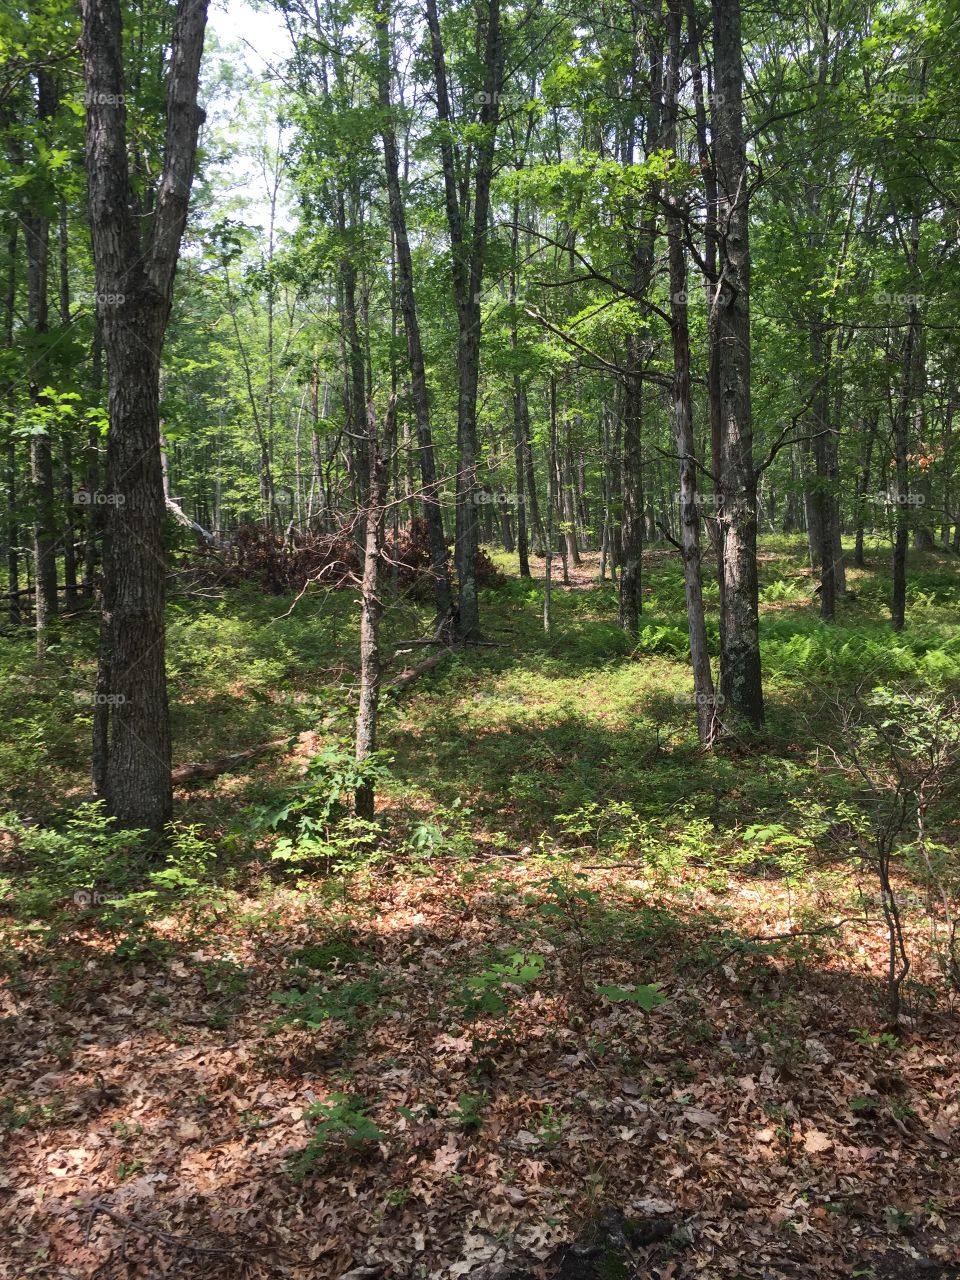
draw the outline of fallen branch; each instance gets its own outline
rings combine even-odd
[[[453,651],[449,648],[445,648],[440,652],[432,655],[414,667],[404,671],[389,685],[385,691],[389,696],[393,696],[400,692],[420,676],[438,665]]]
[[[239,1253],[249,1254],[248,1250],[200,1245],[191,1240],[130,1219],[114,1210],[100,1201],[95,1201],[90,1207],[90,1223],[88,1227],[88,1234],[94,1218],[99,1212],[126,1229],[147,1235],[170,1245],[206,1256],[235,1256]]]
[[[212,778],[230,770],[236,765],[254,759],[271,751],[287,745],[293,739],[288,735],[208,762],[189,762],[172,770],[172,780],[176,785],[199,778]]]

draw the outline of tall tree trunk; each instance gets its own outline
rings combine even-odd
[[[718,224],[726,229],[721,242],[719,282],[712,301],[712,337],[716,341],[722,429],[722,460],[721,479],[724,583],[721,605],[722,688],[726,716],[759,727],[764,717],[759,641],[757,543],[757,485],[753,454],[751,387],[749,191],[742,103],[743,73],[739,0],[712,0],[716,94],[714,101],[714,152],[718,183]]]
[[[893,436],[896,483],[895,527],[892,568],[893,572],[891,611],[891,625],[896,632],[902,630],[905,622],[907,553],[909,542],[909,505],[911,500],[909,474],[910,431],[911,413],[915,391],[916,350],[919,338],[919,312],[915,303],[910,303],[908,310],[902,362],[901,385],[894,416]]]
[[[716,574],[722,607],[725,583],[723,564],[723,529],[719,514],[722,509],[722,481],[723,421],[719,356],[720,348],[713,328],[715,315],[714,303],[719,281],[720,234],[718,228],[719,193],[714,151],[709,141],[707,105],[710,100],[709,83],[704,76],[701,53],[702,39],[695,0],[684,0],[688,26],[692,85],[695,114],[698,164],[703,175],[705,197],[704,252],[704,291],[710,330],[708,345],[707,405],[709,418],[711,470],[713,477],[713,517],[705,522],[715,556]]]
[[[634,635],[638,632],[642,608],[643,490],[643,477],[641,445],[642,387],[640,379],[639,339],[632,333],[627,338],[627,354],[623,391],[622,515],[621,537],[622,559],[619,596],[619,626]]]
[[[74,507],[74,493],[72,447],[68,431],[64,430],[61,445],[61,487],[65,512],[63,537],[62,541],[64,566],[65,606],[68,610],[75,610],[79,604],[78,593],[75,530],[73,517]],[[67,214],[66,203],[61,200],[58,221],[59,313],[59,324],[65,328],[70,325],[70,303]]]
[[[424,515],[427,523],[438,627],[446,627],[452,616],[452,599],[445,537],[438,489],[436,465],[430,418],[429,396],[414,289],[413,269],[400,176],[399,158],[392,114],[389,47],[390,0],[381,0],[376,16],[378,50],[377,75],[379,101],[383,112],[381,131],[391,222],[396,248],[398,298],[406,335],[412,398],[417,428],[417,443]]]
[[[529,436],[529,417],[525,390],[519,375],[515,373],[513,383],[514,467],[517,509],[517,547],[519,558],[519,570],[521,578],[530,578],[527,514],[527,502],[525,498],[525,458]]]
[[[89,501],[84,517],[84,545],[82,587],[82,596],[85,601],[93,600],[97,562],[97,541],[100,530],[100,509],[95,502]],[[99,484],[99,460],[100,438],[98,427],[92,421],[88,428],[84,460],[83,485],[87,494],[92,495],[97,492]],[[97,408],[101,405],[103,371],[103,353],[101,329],[99,318],[95,318],[92,351],[91,388]]]
[[[48,417],[46,424],[31,435],[30,452],[35,580],[35,611],[37,655],[43,657],[49,644],[57,640],[55,621],[58,615],[56,506],[52,446],[53,421]],[[40,341],[48,331],[49,311],[48,303],[50,222],[42,207],[45,202],[42,197],[23,217],[27,265],[27,324]],[[37,118],[39,131],[43,134],[56,110],[57,97],[55,85],[48,71],[39,71],[37,75]],[[47,375],[46,360],[42,355],[34,366],[30,389],[31,401],[39,412],[45,407],[44,380]]]
[[[475,570],[479,538],[478,508],[476,500],[479,447],[477,420],[481,311],[480,302],[503,68],[500,0],[487,0],[482,101],[479,116],[480,138],[475,151],[472,199],[465,209],[467,191],[460,192],[452,133],[453,126],[444,50],[436,0],[426,0],[426,15],[430,33],[438,115],[441,131],[440,148],[448,226],[451,242],[453,286],[458,320],[458,406],[457,439],[458,456],[455,558],[458,581],[458,633],[462,640],[479,636],[479,614]]]
[[[955,410],[955,401],[949,396],[946,403],[942,440],[942,454],[944,461],[943,484],[943,512],[940,533],[941,546],[948,551],[950,544],[950,533],[951,513],[953,508],[952,469],[953,425]]]
[[[514,469],[517,512],[516,542],[519,559],[519,570],[521,578],[530,578],[528,534],[525,494],[525,453],[530,432],[529,413],[525,388],[520,373],[515,369],[512,380],[513,432]],[[512,253],[509,290],[509,298],[512,311],[510,338],[510,347],[515,356],[518,350],[517,286],[520,202],[514,201],[511,234]]]
[[[860,469],[857,479],[855,497],[855,542],[853,562],[856,567],[865,569],[864,544],[866,514],[871,477],[872,454],[879,417],[878,411],[874,411],[872,415],[863,421],[864,429]]]
[[[19,523],[17,513],[17,457],[15,441],[11,433],[5,444],[4,452],[6,517],[5,528],[6,556],[9,598],[8,617],[11,624],[18,625],[21,619],[19,600]],[[18,223],[13,219],[7,239],[7,252],[8,266],[4,294],[3,337],[5,349],[9,351],[13,346],[16,296],[16,274]],[[8,385],[3,390],[4,402],[12,402],[13,387]]]
[[[831,427],[829,419],[831,359],[830,341],[824,336],[822,316],[814,320],[811,341],[811,353],[817,380],[813,401],[815,479],[811,504],[811,514],[816,513],[815,522],[811,522],[811,552],[820,568],[820,616],[822,621],[831,622],[835,619],[836,599],[835,551],[836,461],[835,442],[831,441]]]
[[[576,482],[573,460],[571,414],[566,414],[564,424],[564,437],[561,468],[563,475],[563,485],[562,489],[564,520],[564,535],[566,542],[567,558],[572,565],[578,566],[582,563],[578,544],[577,533]]]
[[[700,566],[701,561],[695,444],[693,426],[687,291],[687,274],[682,222],[674,195],[668,197],[667,222],[671,300],[671,328],[674,362],[673,393],[675,446],[679,461],[680,530],[688,626],[699,741],[707,746],[713,739],[716,720],[716,705],[707,638]],[[680,88],[681,0],[668,0],[668,60],[665,147],[675,152]]]
[[[549,434],[547,465],[546,526],[544,540],[543,624],[545,633],[549,635],[552,630],[552,569],[554,548],[555,470],[555,459],[556,441],[552,415]]]
[[[109,430],[107,446],[107,519],[98,693],[110,702],[106,743],[94,736],[95,786],[122,826],[159,832],[170,819],[172,808],[170,732],[165,674],[165,509],[160,451],[159,394],[160,355],[171,303],[174,275],[186,218],[202,112],[196,102],[206,17],[206,0],[179,0],[169,64],[164,155],[149,238],[141,241],[129,174],[124,93],[120,0],[81,0],[82,42],[87,110],[86,149],[90,216],[103,340],[109,375]]]
[[[356,725],[356,762],[362,766],[376,749],[381,678],[380,623],[383,611],[379,578],[388,478],[387,465],[379,446],[375,408],[371,400],[368,406],[368,435],[365,453],[370,465],[365,518],[364,563],[361,593],[360,651],[360,678],[359,701]],[[355,811],[358,817],[372,822],[375,811],[375,796],[372,782],[367,778],[355,791]],[[392,437],[396,400],[391,396],[383,435],[387,441]]]

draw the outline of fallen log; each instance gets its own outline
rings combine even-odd
[[[440,652],[432,655],[412,668],[403,671],[385,690],[388,696],[394,696],[406,688],[417,678],[438,665],[453,651],[449,648],[445,648]]]
[[[172,769],[172,780],[174,784],[180,784],[199,778],[213,778],[241,764],[289,744],[292,740],[291,734],[282,738],[273,740],[211,761],[201,762],[189,762]]]

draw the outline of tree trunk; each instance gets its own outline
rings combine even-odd
[[[643,490],[643,476],[641,446],[642,388],[638,350],[639,338],[630,333],[627,337],[627,356],[623,392],[622,516],[621,537],[622,561],[619,596],[619,626],[634,635],[638,632],[642,608]]]
[[[159,395],[160,354],[171,303],[174,275],[188,207],[201,115],[196,98],[206,19],[206,0],[179,0],[169,64],[164,156],[148,242],[141,243],[129,174],[124,93],[120,0],[81,0],[82,40],[87,110],[86,149],[90,217],[104,348],[108,366],[107,519],[98,696],[106,699],[109,717],[94,729],[94,785],[121,826],[161,832],[172,812],[171,751],[165,670],[165,509],[160,452]]]
[[[723,537],[723,591],[721,605],[722,689],[726,716],[760,727],[764,718],[759,639],[757,557],[757,487],[753,453],[750,374],[751,358],[749,298],[750,282],[749,222],[749,191],[742,104],[743,75],[739,0],[713,0],[716,93],[714,101],[714,151],[718,183],[718,224],[727,230],[720,247],[720,279],[713,299],[711,333],[716,345],[722,431],[721,485]]]
[[[445,627],[452,616],[452,599],[445,537],[438,488],[436,466],[430,419],[428,388],[415,298],[412,262],[400,176],[399,159],[392,115],[388,37],[390,0],[382,0],[376,15],[378,51],[377,75],[379,100],[384,122],[381,129],[391,222],[396,245],[398,298],[406,334],[412,397],[417,427],[417,442],[424,514],[428,528],[438,627]]]
[[[438,116],[442,132],[440,146],[448,227],[451,241],[453,286],[458,320],[458,399],[457,442],[458,456],[455,559],[458,581],[458,634],[462,640],[479,636],[479,613],[475,573],[476,556],[479,545],[479,525],[476,499],[479,452],[477,417],[481,312],[480,299],[502,79],[503,52],[500,22],[500,0],[487,0],[483,88],[479,120],[481,138],[475,149],[473,190],[469,206],[472,216],[466,220],[464,202],[467,193],[458,191],[458,174],[452,137],[452,119],[445,58],[436,0],[426,0],[426,14],[431,40]]]
[[[62,542],[64,566],[65,606],[68,610],[76,610],[79,602],[78,594],[75,531],[73,516],[74,504],[72,448],[69,435],[65,429],[61,444],[61,491],[63,495],[65,517]],[[67,213],[65,201],[60,203],[58,223],[59,322],[65,329],[70,323],[70,297],[69,286]]]
[[[676,207],[676,196],[668,198],[667,224],[671,299],[671,326],[674,362],[673,392],[675,445],[679,461],[679,491],[681,548],[699,741],[704,745],[712,743],[716,722],[716,704],[708,647],[700,567],[701,559],[695,447],[693,426],[687,293],[687,275],[682,220]],[[675,151],[680,85],[681,0],[669,0],[668,23],[667,123],[664,142],[666,148]]]
[[[33,432],[30,441],[30,464],[33,516],[33,540],[36,589],[35,594],[36,645],[38,658],[45,655],[48,644],[56,642],[55,621],[58,615],[56,506],[52,449],[52,421],[49,417],[42,428]],[[49,311],[48,306],[50,224],[40,199],[41,210],[32,207],[22,218],[27,260],[27,324],[40,341],[48,330]],[[49,73],[41,70],[37,75],[37,110],[38,130],[43,133],[56,109],[56,90]],[[41,412],[47,402],[43,389],[48,372],[45,358],[41,357],[33,367],[30,388],[31,402]]]
[[[19,625],[21,618],[19,603],[19,541],[20,533],[17,515],[17,461],[15,440],[11,434],[5,445],[5,495],[7,510],[5,533],[9,599],[8,618],[12,624]],[[4,296],[4,348],[9,351],[13,347],[16,297],[16,271],[18,224],[15,220],[11,222],[7,243],[8,268]],[[5,401],[12,404],[12,386],[6,385],[3,393]]]
[[[388,477],[387,465],[379,446],[375,409],[372,401],[368,406],[368,435],[366,453],[370,467],[368,479],[363,571],[361,594],[359,703],[356,724],[356,762],[362,766],[376,749],[378,716],[382,672],[379,639],[381,617],[383,612],[379,578]],[[375,796],[372,781],[364,780],[355,791],[355,810],[357,817],[372,822],[375,812]],[[385,439],[391,439],[396,400],[391,396],[384,432]]]
[[[550,634],[552,630],[552,573],[554,528],[555,486],[555,434],[551,422],[550,437],[548,448],[547,471],[547,511],[544,541],[543,625],[545,634]]]
[[[857,479],[855,498],[855,535],[854,564],[859,568],[865,568],[864,545],[865,524],[871,475],[872,450],[879,417],[878,411],[874,411],[873,415],[862,423],[865,429],[861,457],[861,467]]]
[[[902,362],[901,387],[895,412],[893,437],[896,486],[895,530],[892,567],[893,575],[891,611],[891,625],[896,632],[902,630],[905,622],[906,592],[906,563],[909,540],[909,514],[910,494],[909,471],[910,430],[911,412],[915,386],[915,355],[919,334],[919,312],[915,303],[910,303],[908,310]],[[918,222],[915,218],[914,227],[916,232]]]

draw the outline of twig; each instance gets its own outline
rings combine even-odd
[[[179,1248],[185,1249],[195,1253],[207,1256],[234,1256],[238,1253],[249,1253],[249,1250],[200,1245],[185,1237],[177,1236],[157,1228],[133,1221],[98,1200],[90,1206],[90,1223],[88,1227],[88,1233],[96,1214],[101,1213],[126,1229],[148,1235]]]

